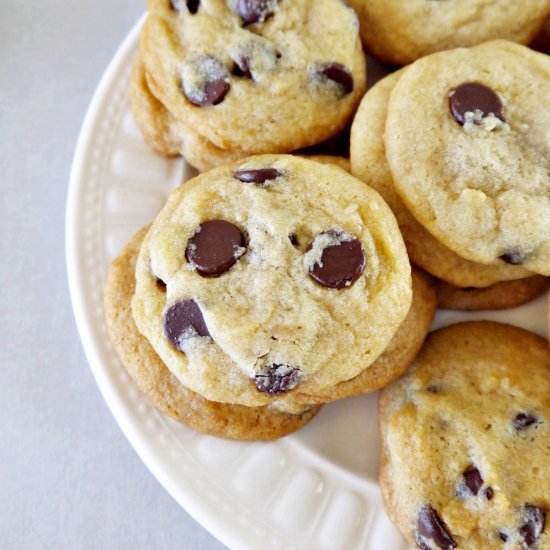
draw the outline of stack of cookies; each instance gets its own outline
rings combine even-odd
[[[483,309],[511,307],[529,300],[546,288],[550,267],[550,164],[547,111],[544,106],[550,96],[550,57],[506,41],[492,41],[473,48],[451,50],[427,56],[385,78],[366,94],[354,120],[351,135],[351,159],[352,173],[380,192],[397,217],[412,261],[448,284],[441,285],[441,306],[462,309]]]
[[[440,330],[427,337],[437,307],[473,310],[516,307],[548,289],[550,260],[550,57],[509,41],[529,43],[550,15],[550,0],[511,1],[349,0],[350,6],[338,0],[150,0],[131,83],[132,111],[147,142],[162,155],[182,155],[203,173],[174,190],[152,225],[139,231],[111,266],[105,291],[106,317],[112,344],[137,385],[160,410],[201,432],[231,439],[266,440],[287,435],[308,423],[324,403],[380,389],[381,491],[388,514],[410,542],[422,549],[550,548],[545,518],[550,506],[550,352],[547,341],[519,329],[494,323],[465,323]],[[281,153],[302,152],[339,135],[352,121],[350,159],[319,157],[315,160]],[[411,64],[389,74],[366,92],[366,64],[361,44],[386,62]],[[540,50],[547,48],[544,28],[536,43]]]
[[[108,326],[117,352],[141,388],[166,411],[203,432],[242,439],[267,439],[287,434],[311,419],[319,404],[381,388],[402,373],[415,356],[429,330],[436,307],[435,292],[430,278],[417,271],[413,275],[394,216],[379,195],[338,167],[287,155],[256,156],[204,173],[175,190],[149,230],[135,238],[111,268],[105,295]],[[202,415],[202,409],[218,411],[222,406],[226,416],[220,424],[221,414]],[[252,421],[241,427],[246,410]],[[237,426],[232,411],[236,406]]]
[[[162,155],[184,155],[186,160],[201,171],[252,154],[290,152],[320,143],[337,134],[348,125],[366,88],[366,64],[360,41],[358,20],[354,10],[338,0],[279,2],[275,0],[171,0],[148,0],[148,16],[141,31],[140,54],[134,66],[131,88],[132,107],[139,126],[148,143]]]

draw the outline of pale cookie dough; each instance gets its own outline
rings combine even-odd
[[[350,158],[353,174],[379,192],[395,214],[412,262],[418,265],[433,275],[457,287],[485,287],[503,281],[528,277],[532,274],[521,267],[504,264],[498,266],[481,264],[464,259],[448,248],[437,241],[414,217],[404,204],[395,189],[390,169],[387,163],[383,138],[390,95],[405,68],[386,77],[369,90],[362,100],[352,126]]]
[[[136,271],[137,286],[132,305],[136,324],[169,368],[187,387],[211,400],[251,405],[278,403],[286,410],[292,405],[292,390],[299,388],[300,393],[325,392],[341,381],[349,380],[371,365],[384,350],[407,314],[411,303],[410,263],[393,214],[377,193],[339,168],[287,155],[257,156],[202,174],[174,191],[144,241]],[[166,294],[158,294],[156,277],[167,285]]]
[[[390,517],[411,544],[426,550],[461,549],[544,550],[550,548],[550,535],[546,520],[550,507],[550,353],[547,340],[516,327],[490,322],[469,322],[448,327],[432,333],[405,376],[382,391],[379,406],[382,451],[380,473],[380,483],[385,509]]]
[[[149,85],[153,93],[177,119],[220,149],[235,149],[249,153],[286,152],[324,141],[344,128],[352,116],[366,88],[366,64],[359,37],[357,16],[352,9],[339,0],[253,1],[202,0],[190,10],[185,2],[178,2],[174,10],[166,0],[149,0],[147,18],[142,29],[140,46]]]
[[[469,49],[459,49],[433,54],[414,63],[402,75],[391,94],[386,123],[385,146],[395,188],[416,219],[443,244],[459,255],[474,262],[496,265],[513,264],[543,275],[550,275],[550,79],[550,57],[506,41],[494,41]]]
[[[384,351],[375,362],[353,379],[338,383],[328,392],[320,394],[301,394],[297,391],[293,396],[294,400],[305,404],[318,403],[326,403],[345,398],[377,391],[396,379],[402,374],[411,363],[421,347],[430,329],[438,304],[435,280],[423,271],[413,266],[412,273],[413,300],[407,316]]]
[[[270,406],[256,407],[223,404],[210,401],[186,388],[166,367],[144,336],[139,333],[133,319],[130,305],[135,286],[135,264],[147,227],[134,236],[122,252],[112,263],[107,279],[104,298],[107,327],[113,345],[122,363],[135,383],[148,399],[162,412],[202,433],[219,437],[242,440],[269,440],[278,438],[293,432],[308,423],[321,410],[319,406],[308,407],[300,414],[286,414]]]
[[[545,18],[550,12],[550,0],[513,1],[509,0],[406,0],[349,0],[350,4],[356,9],[361,23],[361,36],[365,45],[376,57],[402,65],[434,52],[458,47],[473,46],[489,40],[500,38],[526,44],[537,34]]]

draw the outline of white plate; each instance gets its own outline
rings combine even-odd
[[[376,395],[353,398],[325,406],[316,419],[298,433],[271,443],[231,442],[201,435],[158,413],[138,391],[119,362],[110,345],[103,317],[102,287],[109,263],[137,230],[152,220],[164,203],[169,191],[194,173],[182,159],[168,160],[154,154],[145,144],[133,120],[129,107],[128,86],[131,61],[137,50],[140,20],[122,44],[103,77],[90,106],[81,132],[74,160],[68,198],[66,228],[66,250],[71,297],[79,331],[88,360],[101,391],[118,423],[141,458],[170,494],[211,533],[231,548],[270,549],[332,549],[403,550],[408,546],[384,513],[377,483],[379,449],[376,420]],[[454,312],[438,313],[435,325],[440,326],[471,318],[505,320],[546,336],[546,300],[542,298],[528,305],[505,313],[490,312],[472,315]]]

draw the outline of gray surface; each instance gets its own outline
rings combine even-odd
[[[22,549],[218,549],[225,548],[195,522],[162,488],[142,463],[115,422],[99,392],[80,345],[69,300],[64,257],[64,215],[70,165],[80,127],[93,91],[116,48],[144,9],[144,0],[96,0],[87,3],[64,0],[0,0],[0,178],[1,192],[0,241],[1,336],[0,355],[0,400],[2,413],[0,443],[0,546],[3,550]]]

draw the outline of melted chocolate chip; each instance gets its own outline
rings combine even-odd
[[[519,529],[520,536],[524,539],[526,548],[531,548],[535,546],[545,529],[546,511],[534,505],[526,504],[524,510],[523,522]]]
[[[419,547],[425,550],[431,550],[431,546],[428,546],[427,541],[433,541],[437,546],[443,550],[453,550],[457,545],[434,509],[429,505],[425,505],[420,511],[417,518],[416,541]]]
[[[322,65],[316,68],[315,74],[323,80],[329,80],[338,84],[341,89],[342,95],[347,95],[353,91],[354,85],[353,77],[349,69],[342,64],[333,62]]]
[[[182,10],[184,5],[186,5],[189,12],[193,14],[197,13],[200,3],[200,0],[170,0],[171,5],[174,10],[178,12]]]
[[[280,364],[272,364],[267,367],[265,374],[256,375],[255,379],[255,383],[257,390],[272,396],[285,393],[294,388],[298,384],[300,376],[300,369],[286,365]]]
[[[273,168],[263,168],[261,169],[249,169],[236,171],[233,175],[234,178],[242,182],[249,183],[263,184],[267,181],[273,180],[279,177],[283,174],[277,170]]]
[[[183,351],[182,347],[182,343],[185,339],[196,336],[210,336],[199,306],[194,300],[180,300],[171,306],[164,315],[164,332],[166,337],[174,346],[178,350]]]
[[[514,251],[507,252],[498,257],[508,264],[513,265],[521,265],[524,260],[524,254],[516,250],[512,250]]]
[[[245,56],[239,56],[234,62],[234,66],[232,72],[233,75],[239,77],[245,77],[251,79],[253,79],[250,66],[250,59]]]
[[[488,500],[492,500],[493,496],[494,496],[494,492],[492,488],[491,487],[487,487],[487,488],[485,491],[485,495],[487,499]]]
[[[331,245],[323,249],[320,261],[315,263],[309,270],[309,275],[317,282],[322,285],[330,288],[339,289],[345,288],[350,286],[360,277],[364,270],[366,261],[363,249],[361,243],[357,238],[352,238],[354,239],[341,241],[337,244]],[[335,230],[330,230],[320,235],[328,234],[336,239],[342,234]],[[315,240],[308,246],[308,252],[314,246]]]
[[[197,232],[188,242],[185,254],[187,261],[196,268],[200,275],[218,275],[230,269],[243,252],[242,248],[245,244],[245,240],[241,231],[233,224],[224,220],[210,220],[200,225]]]
[[[481,84],[472,82],[462,84],[449,94],[449,105],[452,115],[459,124],[463,125],[468,121],[466,113],[474,113],[477,111],[481,111],[481,117],[486,117],[491,113],[504,122],[503,105],[498,95],[491,89]],[[469,121],[480,125],[479,117]]]
[[[475,466],[470,466],[463,474],[465,484],[473,495],[478,495],[479,491],[483,485],[484,481],[479,471]]]
[[[531,413],[520,412],[516,416],[513,421],[514,428],[519,431],[519,430],[523,430],[527,428],[533,424],[539,421],[537,417]]]
[[[262,23],[273,14],[277,5],[277,0],[238,0],[237,10],[245,25],[257,23]]]
[[[182,69],[182,79],[181,88],[184,94],[191,103],[201,107],[217,105],[223,101],[230,88],[230,76],[226,66],[220,61],[214,57],[202,55],[196,58],[186,64],[184,72]],[[186,72],[190,73],[187,77],[183,76]]]

